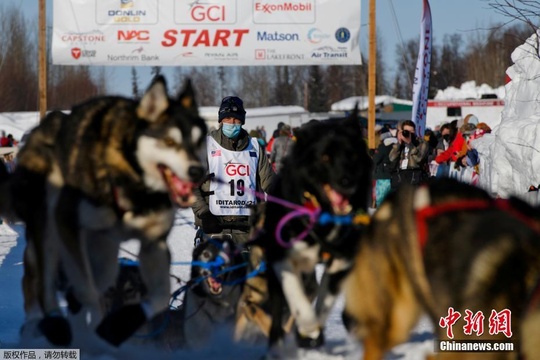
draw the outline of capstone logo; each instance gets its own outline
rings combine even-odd
[[[67,43],[74,44],[87,44],[101,42],[106,42],[106,36],[99,30],[93,30],[88,32],[71,32],[65,33],[60,36],[60,40]]]
[[[259,2],[255,4],[255,11],[264,13],[271,14],[275,12],[309,12],[313,11],[313,7],[312,3],[307,2],[303,3],[299,3],[285,2],[279,4],[275,4]]]
[[[273,32],[265,32],[267,31],[262,32],[258,31],[257,34],[257,41],[299,41],[300,39],[299,35],[296,33],[281,33],[276,31],[272,33]]]

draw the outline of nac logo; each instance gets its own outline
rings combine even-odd
[[[117,34],[117,40],[120,41],[149,41],[150,39],[148,30],[119,30]]]
[[[230,176],[249,176],[250,174],[250,170],[249,165],[236,163],[230,163],[226,165],[225,170],[226,174]]]

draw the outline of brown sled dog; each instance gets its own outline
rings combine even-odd
[[[517,199],[496,200],[480,189],[448,179],[441,179],[417,188],[403,187],[389,197],[375,213],[367,232],[362,238],[353,269],[345,281],[344,288],[346,296],[345,317],[349,319],[349,330],[364,343],[364,359],[382,359],[386,351],[408,339],[410,331],[422,313],[427,313],[433,322],[437,339],[441,341],[452,339],[448,331],[453,330],[453,340],[487,340],[513,343],[517,351],[528,335],[523,326],[527,319],[526,309],[540,277],[540,234],[535,209]],[[440,358],[516,359],[517,352],[468,353],[464,352],[439,352]],[[485,327],[482,335],[478,327],[474,333],[467,330],[467,323]],[[462,315],[453,326],[448,322],[453,311]],[[501,327],[490,336],[492,321],[500,321]],[[485,317],[467,318],[469,310],[474,317],[480,312]],[[506,323],[503,314],[510,315],[506,310],[512,312]]]
[[[177,99],[169,98],[164,78],[158,77],[152,83],[140,100],[108,96],[94,98],[74,107],[69,115],[58,112],[49,113],[30,135],[28,141],[19,154],[17,167],[10,181],[15,215],[25,222],[28,244],[25,253],[25,272],[23,283],[27,321],[37,320],[40,331],[55,345],[70,345],[71,335],[69,324],[62,315],[56,295],[61,272],[65,274],[74,299],[79,303],[77,308],[91,314],[90,328],[97,328],[99,335],[116,346],[126,339],[147,319],[166,309],[170,295],[169,272],[169,254],[165,240],[172,226],[176,207],[189,207],[193,199],[192,189],[205,173],[201,160],[205,150],[206,125],[198,113],[193,90],[189,81]],[[149,294],[147,304],[128,306],[100,321],[103,315],[100,296],[114,283],[118,269],[118,250],[120,242],[134,237],[141,241],[140,261],[143,278]]]

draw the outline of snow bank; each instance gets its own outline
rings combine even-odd
[[[540,129],[540,77],[540,59],[538,55],[537,35],[535,34],[513,52],[511,57],[514,64],[506,71],[511,80],[506,86],[505,105],[502,115],[501,123],[494,129],[493,133],[475,141],[474,145],[478,150],[482,159],[481,164],[480,185],[492,193],[504,197],[511,195],[525,196],[530,185],[540,185],[540,136],[538,136]]]

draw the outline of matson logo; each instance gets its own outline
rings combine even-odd
[[[299,41],[299,35],[296,33],[281,33],[276,31],[272,33],[273,32],[269,32],[263,31],[265,32],[257,32],[257,41]]]
[[[149,41],[150,39],[148,30],[119,30],[117,34],[117,40],[120,41]]]
[[[249,165],[236,163],[230,163],[225,167],[225,171],[227,175],[232,176],[238,176],[236,175],[243,176],[250,176],[250,169]]]
[[[179,30],[171,29],[165,31],[161,45],[164,47],[173,47],[179,40],[182,47],[195,47],[199,46],[208,47],[216,47],[220,46],[227,47],[232,46],[237,47],[241,46],[244,35],[249,34],[249,29],[236,29],[232,30],[226,29],[218,29],[214,30],[202,29],[185,29]]]
[[[298,3],[286,2],[279,4],[274,4],[258,2],[259,3],[255,3],[255,11],[263,12],[264,13],[271,14],[275,12],[309,12],[313,11],[313,7],[311,3],[305,2],[307,3]]]

